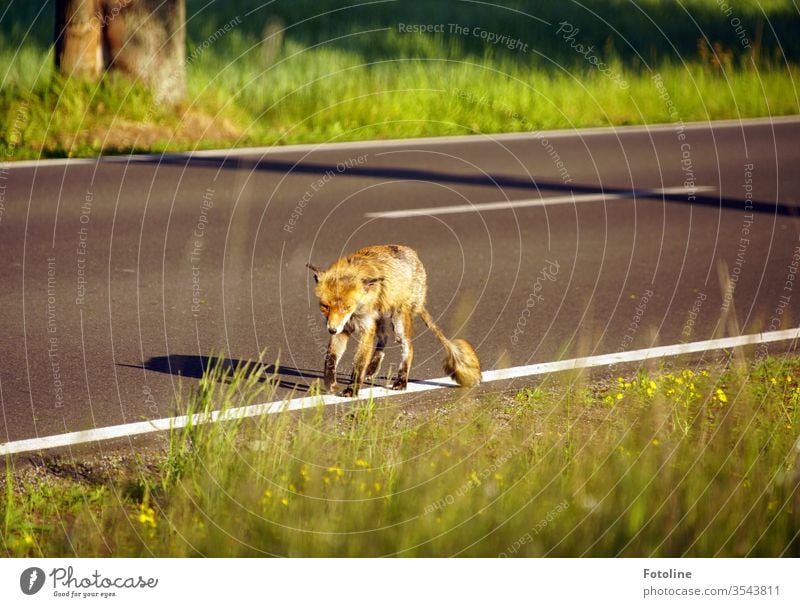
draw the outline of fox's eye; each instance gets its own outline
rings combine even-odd
[[[329,310],[329,306],[325,305],[320,305],[320,308],[322,312],[327,314],[328,310]]]

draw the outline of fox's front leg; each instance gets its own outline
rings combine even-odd
[[[338,363],[345,351],[348,342],[349,334],[342,332],[331,336],[324,362],[324,384],[327,392],[335,392],[338,388],[336,381],[336,372]]]
[[[360,331],[358,347],[355,355],[351,383],[342,393],[343,396],[350,396],[357,395],[363,381],[366,376],[367,369],[372,356],[375,343],[376,323],[369,323]]]

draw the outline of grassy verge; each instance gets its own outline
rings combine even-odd
[[[322,556],[498,556],[759,556],[800,555],[800,442],[800,358],[769,359],[747,367],[714,367],[651,371],[599,383],[561,376],[513,394],[461,398],[435,410],[399,409],[370,402],[332,416],[317,408],[299,416],[273,415],[248,423],[195,425],[172,432],[167,449],[144,460],[116,461],[113,472],[101,473],[103,466],[50,461],[45,466],[7,471],[0,496],[1,548],[10,556],[256,556],[261,555]],[[231,378],[219,368],[211,371],[185,405],[193,411],[232,406],[269,387],[269,381],[258,381],[259,369],[241,369]]]
[[[681,12],[668,2],[642,1],[637,12],[625,3],[613,1],[595,4],[592,11],[558,2],[519,3],[516,9],[430,0],[411,9],[403,3],[379,3],[345,11],[341,2],[270,3],[270,14],[257,8],[265,3],[241,1],[225,3],[189,2],[187,67],[189,95],[180,107],[164,107],[139,86],[113,75],[97,84],[64,80],[53,73],[48,34],[52,30],[50,10],[39,12],[36,4],[14,3],[0,23],[0,51],[0,114],[0,159],[11,159],[240,146],[516,131],[798,114],[799,49],[795,34],[800,19],[790,2],[732,3],[737,13],[727,18],[714,0],[687,1]],[[450,32],[451,23],[521,41],[527,50],[513,50],[471,34]],[[446,24],[444,32],[429,34],[401,33],[401,23]],[[737,18],[747,35],[747,50],[727,20]],[[267,39],[271,22],[286,26],[284,35]],[[575,37],[557,33],[559,22],[569,22]],[[218,36],[215,26],[236,25]]]

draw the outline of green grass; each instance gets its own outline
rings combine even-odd
[[[173,431],[163,452],[129,459],[120,472],[99,473],[103,465],[52,460],[40,467],[7,469],[0,505],[1,547],[9,556],[264,556],[450,556],[800,556],[800,473],[797,450],[800,421],[800,358],[767,359],[747,367],[717,366],[641,371],[628,377],[592,382],[581,376],[553,376],[514,394],[474,396],[454,392],[449,404],[436,408],[399,408],[372,401],[328,415],[321,409],[218,424],[195,424]],[[241,368],[232,376],[219,366],[211,370],[183,406],[201,416],[212,407],[228,408],[269,394],[271,381],[260,381],[259,367]]]
[[[639,1],[637,10],[621,0],[577,4],[558,2],[510,2],[503,7],[435,0],[423,3],[381,2],[350,10],[341,2],[277,2],[248,15],[263,2],[248,1],[206,3],[188,1],[188,96],[178,109],[155,103],[147,91],[123,78],[108,76],[100,84],[67,81],[52,72],[52,4],[39,13],[37,3],[13,2],[0,25],[0,118],[0,156],[4,159],[221,147],[514,131],[782,115],[799,113],[800,42],[796,34],[800,18],[790,1],[730,2],[747,33],[751,48],[745,48],[714,0],[684,1],[685,13],[669,2]],[[474,36],[445,33],[418,35],[397,32],[398,23],[456,23],[519,39],[528,44],[528,51],[512,51]],[[590,46],[611,72],[631,85],[623,90],[554,32],[564,19],[580,30],[575,42]],[[273,48],[263,42],[266,23],[277,18],[287,27],[281,44]],[[238,17],[242,23],[204,49],[203,44],[220,27]],[[678,113],[671,114],[652,78],[660,74]],[[522,11],[550,22],[548,26],[518,12]]]

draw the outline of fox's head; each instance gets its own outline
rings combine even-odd
[[[340,271],[335,267],[329,268],[326,272],[310,264],[306,266],[313,272],[316,283],[315,293],[319,300],[320,309],[326,318],[328,331],[332,334],[337,334],[342,332],[350,319],[359,309],[364,304],[371,300],[375,285],[383,280],[383,278],[361,277],[352,271]]]

